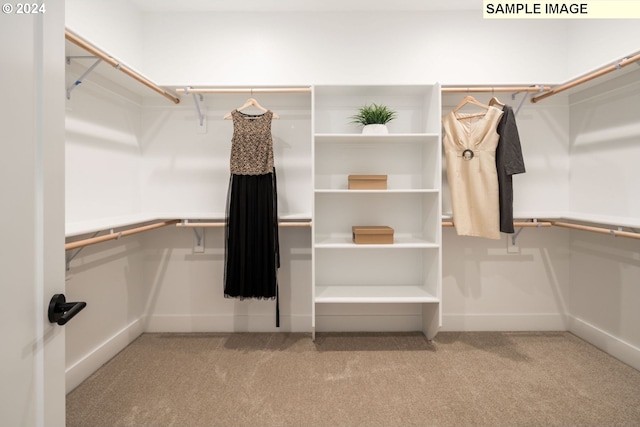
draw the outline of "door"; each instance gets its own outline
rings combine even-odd
[[[0,418],[6,426],[65,426],[65,328],[48,322],[47,309],[52,294],[64,292],[64,12],[64,0],[51,0],[35,13],[26,5],[19,11],[15,2],[4,4],[0,17],[0,85],[2,97],[0,104],[0,282],[2,293],[0,364]]]

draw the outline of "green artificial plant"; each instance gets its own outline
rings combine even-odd
[[[397,113],[386,106],[374,103],[361,107],[356,115],[352,116],[352,123],[355,123],[364,126],[372,124],[386,124],[396,118]]]

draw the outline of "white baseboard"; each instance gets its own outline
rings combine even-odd
[[[67,367],[65,374],[66,382],[66,393],[70,392],[97,370],[132,342],[144,332],[143,325],[140,319],[134,321],[119,331],[106,341],[76,362],[71,366]]]
[[[356,314],[350,315],[333,314],[329,315],[316,315],[316,332],[397,332],[422,331],[422,319],[421,315],[403,315],[399,314],[373,315]]]
[[[443,325],[440,331],[454,331],[458,332],[465,331],[567,331],[567,326],[565,316],[559,313],[541,314],[530,313],[524,314],[501,313],[495,314],[443,314]]]
[[[145,332],[162,333],[218,332],[311,332],[311,316],[282,316],[280,328],[275,327],[274,315],[234,315],[198,315],[188,316],[154,315],[145,319]],[[487,315],[453,314],[443,316],[443,326],[440,331],[563,331],[567,330],[565,319],[561,314],[495,314]],[[329,314],[316,316],[316,332],[370,332],[419,331],[422,327],[421,315],[395,315],[369,315],[359,314],[353,315]]]
[[[597,347],[616,358],[640,371],[640,348],[637,347],[618,338],[603,330],[580,319],[568,315],[568,331]]]
[[[273,314],[263,315],[239,315],[216,315],[172,316],[154,315],[145,319],[145,332],[162,333],[220,332],[226,333],[239,332],[312,332],[311,315],[291,316],[281,316],[279,329],[275,327],[275,319]],[[420,331],[422,326],[420,315],[317,315],[316,320],[316,330],[320,332],[367,332]]]
[[[221,332],[225,333],[238,332],[311,332],[311,315],[288,316],[280,316],[280,327],[275,327],[275,314],[265,314],[237,315],[155,315],[145,318],[145,332],[158,333],[181,333],[204,332]]]

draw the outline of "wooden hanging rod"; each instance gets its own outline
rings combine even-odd
[[[176,224],[177,227],[206,228],[220,228],[225,226],[227,224],[224,222],[180,222]],[[278,225],[280,227],[311,227],[312,225],[311,221],[290,221],[288,222],[279,222]]]
[[[175,92],[182,94],[208,94],[231,93],[246,93],[250,94],[265,93],[311,93],[311,87],[296,87],[262,88],[225,88],[221,87],[215,88],[195,88],[187,87],[185,88],[177,88]]]
[[[553,224],[550,222],[544,221],[542,222],[515,222],[513,223],[514,227],[551,227]],[[443,227],[453,227],[454,223],[451,221],[443,221],[442,224]]]
[[[65,244],[65,250],[70,250],[95,244],[139,233],[163,227],[177,223],[180,220],[168,220],[160,222],[118,232],[109,233],[109,234],[72,242]]]
[[[548,227],[555,226],[579,230],[620,237],[625,237],[637,239],[640,239],[640,233],[617,230],[601,227],[589,226],[564,222],[562,221],[539,221],[534,222],[514,222],[514,227],[518,228],[521,227]],[[453,227],[454,223],[451,221],[442,221],[442,227]]]
[[[178,227],[205,228],[220,228],[225,226],[225,222],[186,222],[177,219],[173,220],[169,220],[112,233],[104,235],[72,242],[65,244],[65,250],[67,251],[115,239],[175,224]],[[640,239],[640,233],[617,230],[606,228],[569,223],[561,221],[537,221],[533,222],[529,221],[521,222],[514,222],[514,227],[548,227],[555,226],[609,235],[613,236]],[[279,227],[312,227],[312,221],[287,221],[285,222],[279,222]],[[451,221],[442,221],[442,227],[453,227],[454,223]]]
[[[640,53],[639,53],[632,56],[593,72],[585,76],[577,78],[555,87],[542,94],[532,97],[531,101],[535,103],[548,97],[564,91],[604,75],[622,68],[630,64],[640,61]]]
[[[187,87],[183,88],[176,88],[176,92],[182,94],[196,94],[235,93],[311,93],[311,87],[291,87],[269,88],[233,88],[229,87],[205,88],[198,88]],[[475,92],[541,92],[551,90],[550,86],[468,86],[463,87],[451,86],[443,86],[442,92],[458,93]]]
[[[602,234],[606,234],[615,236],[632,238],[636,239],[640,239],[640,233],[629,232],[620,230],[616,230],[598,227],[582,225],[570,223],[555,221],[551,221],[552,225],[567,228],[579,230],[592,232]]]
[[[536,85],[534,86],[468,86],[464,87],[456,86],[442,86],[442,93],[465,93],[469,92],[482,93],[505,92],[541,92],[551,90],[552,87]]]
[[[180,103],[180,99],[164,89],[160,87],[135,71],[127,66],[116,60],[105,52],[99,49],[83,39],[68,30],[65,30],[65,38],[78,46],[94,55],[122,72],[168,99],[176,104]]]

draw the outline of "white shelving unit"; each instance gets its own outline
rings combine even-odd
[[[441,324],[441,170],[441,98],[439,85],[380,86],[316,86],[314,90],[313,159],[314,195],[313,206],[313,334],[316,329],[316,308],[318,304],[420,304],[421,328],[428,339],[434,338]],[[350,117],[362,106],[373,102],[386,105],[398,112],[397,119],[389,123],[389,135],[362,135],[359,127],[350,123]],[[352,242],[351,229],[352,225],[386,225],[394,228],[394,244],[357,245]],[[387,190],[348,190],[349,174],[384,174],[388,177]]]

